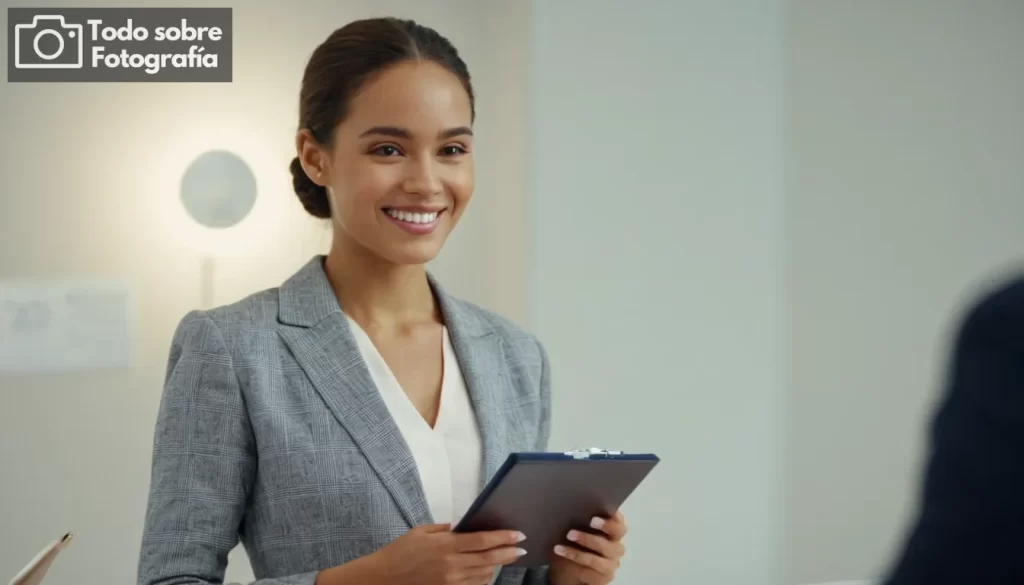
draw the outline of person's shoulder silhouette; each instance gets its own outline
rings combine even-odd
[[[955,341],[944,396],[935,417],[930,438],[930,452],[922,488],[919,513],[887,581],[886,585],[975,585],[1024,583],[1024,277],[987,292],[964,317]]]

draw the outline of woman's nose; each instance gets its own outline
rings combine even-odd
[[[438,171],[435,167],[436,163],[431,160],[413,162],[407,166],[408,170],[405,178],[404,189],[408,192],[426,196],[435,195],[441,192],[443,188]]]

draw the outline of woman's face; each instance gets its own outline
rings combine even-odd
[[[400,63],[371,78],[349,102],[347,118],[336,128],[333,149],[322,154],[327,163],[323,180],[331,199],[335,228],[343,236],[389,262],[401,265],[427,263],[438,254],[471,198],[474,186],[474,168],[472,150],[472,112],[469,96],[456,76],[441,66],[428,61]]]

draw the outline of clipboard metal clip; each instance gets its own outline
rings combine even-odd
[[[590,448],[588,449],[579,449],[565,452],[564,454],[575,459],[606,458],[610,456],[623,455],[623,451],[614,451],[597,448]]]

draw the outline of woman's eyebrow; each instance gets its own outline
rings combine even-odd
[[[407,129],[394,126],[374,126],[363,132],[360,136],[361,138],[373,135],[378,135],[398,138],[411,139],[413,134]],[[472,129],[466,126],[460,126],[447,129],[439,132],[438,139],[447,139],[459,136],[473,136]]]

